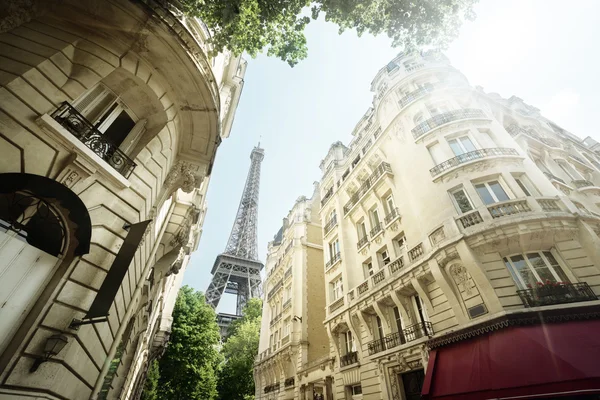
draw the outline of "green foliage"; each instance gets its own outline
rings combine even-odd
[[[238,55],[245,51],[253,57],[266,48],[268,56],[276,56],[293,66],[308,55],[304,30],[311,19],[308,14],[317,19],[321,13],[325,13],[325,19],[338,25],[341,31],[355,28],[359,35],[365,32],[377,35],[385,32],[393,41],[393,45],[408,48],[426,46],[444,47],[456,36],[463,21],[474,17],[473,4],[478,0],[169,0],[174,2],[190,15],[200,17],[213,32],[212,43],[216,54],[226,48]]]
[[[251,299],[244,309],[243,316],[241,319],[237,320],[235,325],[230,328],[230,335],[223,346],[222,350],[225,360],[219,372],[218,387],[219,399],[226,400],[248,400],[254,398],[254,391],[253,366],[255,357],[258,352],[259,336],[261,320],[262,306],[262,301],[259,299]]]
[[[158,390],[157,392],[159,377],[159,368],[158,361],[154,360],[148,370],[147,377],[142,395],[140,400],[158,400]]]
[[[160,359],[159,366],[158,400],[211,400],[217,398],[216,383],[217,385],[216,371],[222,359],[217,349],[219,341],[219,331],[214,310],[206,302],[204,296],[201,292],[197,292],[186,285],[180,289],[173,312],[173,321],[170,341],[164,356]]]

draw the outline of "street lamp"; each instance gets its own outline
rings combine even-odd
[[[44,348],[44,356],[36,358],[35,362],[31,367],[29,371],[31,373],[36,372],[39,366],[43,363],[47,361],[51,358],[59,354],[68,342],[68,338],[64,335],[60,334],[56,334],[47,338]]]

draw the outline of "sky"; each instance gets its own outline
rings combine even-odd
[[[386,37],[357,36],[354,31],[338,35],[337,26],[319,20],[307,26],[308,57],[293,68],[278,59],[261,56],[248,60],[244,86],[230,137],[223,141],[218,151],[207,196],[208,209],[198,250],[193,254],[184,276],[184,283],[202,291],[207,290],[211,277],[210,272],[216,256],[224,250],[237,210],[250,163],[249,154],[259,140],[265,152],[261,175],[258,221],[258,249],[260,258],[264,263],[268,244],[279,228],[298,196],[311,196],[314,182],[321,178],[319,164],[334,141],[350,142],[352,129],[371,105],[373,96],[369,86],[377,72],[399,53],[400,49],[391,48],[391,41]],[[482,86],[486,92],[495,92],[506,98],[515,95],[541,110],[542,114],[583,139],[588,135],[600,141],[596,116],[600,107],[600,54],[596,42],[600,35],[600,0],[580,0],[568,4],[561,0],[481,0],[476,7],[477,19],[464,25],[459,36],[445,52],[454,66],[466,76],[472,85]],[[235,313],[235,297],[224,294],[217,311]]]

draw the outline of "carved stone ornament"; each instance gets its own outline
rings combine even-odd
[[[179,161],[173,165],[165,180],[165,186],[172,187],[176,187],[182,189],[184,192],[189,193],[193,191],[197,187],[199,187],[200,181],[194,174],[198,171],[198,167],[183,161]]]
[[[467,271],[465,267],[461,264],[454,264],[450,269],[450,273],[459,289],[465,292],[465,294],[469,296],[472,294],[471,281],[470,276]]]
[[[375,240],[376,243],[379,244],[382,242],[382,235],[379,235]]]
[[[390,229],[395,232],[396,231],[399,229],[399,226],[397,222],[394,222],[391,226],[390,224]]]
[[[410,369],[410,368],[405,358],[402,353],[397,353],[396,356],[396,360],[398,364],[398,368],[399,372],[405,371]]]
[[[446,238],[444,227],[442,226],[433,232],[430,236],[430,241],[433,246],[435,246]]]
[[[82,158],[78,158],[74,153],[68,159],[64,168],[59,173],[56,180],[71,189],[79,182],[87,178],[97,171]]]

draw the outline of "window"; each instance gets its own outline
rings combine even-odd
[[[396,323],[396,328],[398,333],[402,333],[404,328],[404,325],[398,307],[394,307],[393,309],[395,321]],[[400,339],[402,344],[406,342],[405,341],[404,335],[400,335]]]
[[[166,217],[172,203],[173,197],[169,197],[168,199],[164,201],[158,212],[155,220],[154,233],[154,234],[155,239],[158,235],[162,227],[164,221]]]
[[[423,112],[418,112],[413,118],[413,122],[416,124],[418,124],[424,120],[424,116]]]
[[[535,287],[538,283],[543,283],[550,282],[554,283],[559,282],[570,282],[559,264],[550,251],[543,251],[516,255],[504,258],[504,262],[511,274],[519,289],[526,289],[531,287]]]
[[[367,261],[369,262],[363,263],[363,267],[364,275],[365,279],[374,274],[373,267],[373,265],[371,261]]]
[[[571,164],[565,161],[561,160],[556,160],[557,163],[561,168],[571,179],[576,180],[583,180],[584,178]]]
[[[578,202],[573,201],[573,203],[578,209],[578,210],[584,214],[589,215],[591,214],[589,210],[582,204]]]
[[[364,220],[361,220],[357,225],[357,235],[359,239],[359,240],[366,237],[367,234],[365,225]]]
[[[523,175],[514,176],[514,178],[517,184],[521,189],[526,196],[538,195],[538,192],[531,182],[524,173]]]
[[[455,156],[459,156],[463,154],[468,152],[475,151],[476,149],[470,137],[465,135],[466,136],[461,136],[453,139],[447,140]]]
[[[290,299],[291,299],[291,294],[292,292],[291,285],[287,287],[286,287],[284,292],[283,299],[284,302]]]
[[[337,259],[338,255],[338,254],[340,251],[339,241],[340,240],[336,239],[335,240],[329,243],[329,250],[330,260],[334,260]]]
[[[341,276],[334,281],[330,283],[331,296],[331,300],[332,302],[336,300],[337,300],[343,296],[343,289],[342,278]]]
[[[378,255],[380,260],[380,264],[382,267],[390,263],[391,260],[390,257],[389,253],[387,249],[385,249],[378,253]]]
[[[416,313],[417,317],[419,320],[419,322],[426,322],[429,320],[424,306],[422,301],[418,295],[414,295],[412,298]]]
[[[329,221],[335,220],[336,216],[336,211],[334,208],[329,214]]]
[[[351,392],[353,396],[356,395],[361,395],[362,393],[362,389],[361,385],[355,385],[351,387]]]
[[[509,200],[509,197],[503,188],[500,184],[498,180],[492,180],[494,181],[485,182],[474,185],[476,190],[483,202],[487,205],[492,204],[498,202]]]
[[[472,204],[463,187],[450,192],[453,202],[459,213],[465,213],[469,211],[474,210]]]
[[[291,327],[290,318],[287,318],[284,323],[283,332],[283,337],[284,337],[288,336],[291,332]]]
[[[442,148],[439,142],[437,142],[433,144],[427,147],[427,148],[432,159],[435,165],[437,165],[443,162],[446,158],[446,157]]]
[[[396,256],[398,257],[404,253],[406,245],[406,238],[404,234],[405,233],[402,233],[392,240],[392,241]]]
[[[356,347],[351,331],[348,330],[341,335],[343,335],[344,345],[344,349],[346,354],[351,352],[355,352],[356,351]]]
[[[77,110],[115,145],[120,146],[136,124],[131,116],[130,116],[126,106],[121,102],[115,94],[102,84],[98,84],[78,100],[74,105]]]
[[[375,319],[377,331],[378,339],[383,339],[384,337],[382,322],[379,316],[376,316]]]
[[[371,226],[374,228],[380,225],[380,221],[378,213],[378,209],[376,207],[369,211],[370,217]]]
[[[438,104],[429,105],[428,108],[429,111],[432,116],[444,113],[445,112],[449,111],[448,106],[442,103],[436,103]]]
[[[394,202],[393,197],[394,196],[390,195],[385,199],[385,205],[387,209],[387,214],[391,214],[395,209],[395,205]]]

